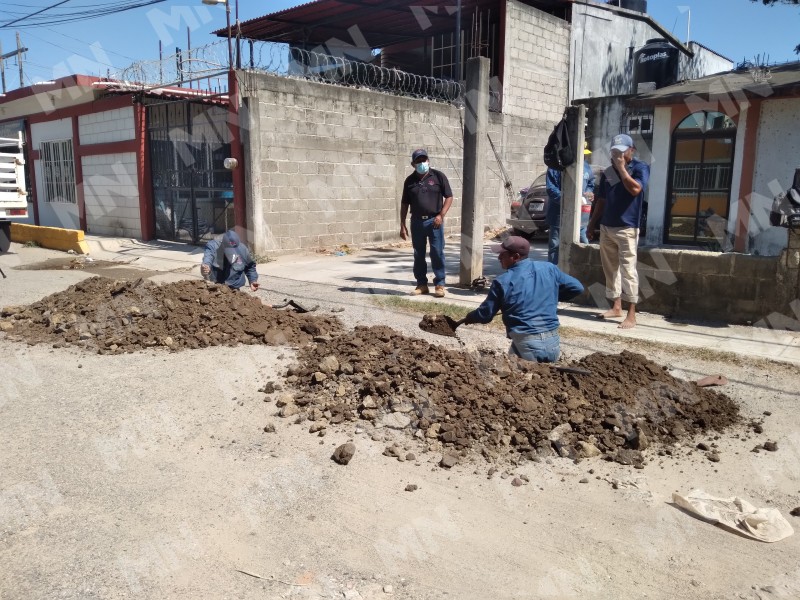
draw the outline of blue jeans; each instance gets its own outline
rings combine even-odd
[[[426,256],[428,241],[430,241],[430,253],[431,265],[434,275],[433,286],[445,285],[444,230],[443,225],[438,228],[434,228],[434,217],[423,219],[412,216],[410,226],[411,238],[414,251],[414,259],[413,272],[417,285],[427,285],[427,271]]]
[[[548,253],[547,258],[550,263],[557,265],[559,256],[560,234],[560,226],[550,225],[549,230]]]
[[[538,334],[521,334],[509,333],[512,341],[509,351],[510,355],[519,357],[525,360],[542,363],[543,362],[556,362],[560,355],[560,337],[557,329],[551,331]]]
[[[560,239],[560,226],[550,226],[549,229],[548,252],[548,261],[556,265],[558,264]],[[581,243],[588,244],[587,231],[587,226],[581,226],[579,232],[579,238]]]

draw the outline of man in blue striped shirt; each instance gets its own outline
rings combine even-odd
[[[550,262],[536,262],[528,259],[530,244],[526,239],[518,236],[510,236],[502,244],[491,246],[505,271],[493,281],[486,299],[480,306],[465,317],[464,323],[489,323],[498,312],[502,310],[502,318],[508,337],[513,340],[508,353],[524,359],[539,362],[556,362],[560,355],[560,338],[558,332],[559,322],[557,314],[557,302],[570,300],[585,291],[583,285],[576,279],[564,273]]]

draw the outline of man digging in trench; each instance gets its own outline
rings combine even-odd
[[[560,338],[558,332],[559,322],[557,314],[557,302],[570,300],[585,291],[583,285],[575,278],[564,273],[551,263],[528,260],[530,245],[526,239],[518,236],[510,236],[501,244],[491,246],[505,271],[493,281],[486,299],[477,309],[471,312],[462,320],[454,323],[455,327],[461,324],[489,323],[500,309],[508,337],[512,340],[508,353],[530,361],[543,362],[556,362],[560,355]]]
[[[229,230],[219,238],[212,239],[206,244],[201,269],[203,277],[220,284],[224,283],[230,288],[238,290],[248,282],[252,291],[257,291],[259,287],[256,263],[253,259],[248,247],[242,243],[234,230]]]

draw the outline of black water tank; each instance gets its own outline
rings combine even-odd
[[[668,86],[677,82],[679,65],[679,50],[664,39],[659,38],[648,40],[645,46],[634,53],[634,92],[639,93]]]
[[[608,4],[631,10],[640,12],[645,13],[647,12],[647,0],[609,0]]]

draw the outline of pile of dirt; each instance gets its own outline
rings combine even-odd
[[[199,281],[185,281],[160,285],[148,280],[127,281],[93,277],[27,306],[5,307],[0,312],[0,328],[11,337],[31,343],[47,343],[56,346],[77,345],[93,349],[102,354],[116,354],[154,347],[165,347],[173,350],[235,344],[304,345],[317,336],[325,336],[341,332],[341,324],[335,317],[299,314],[274,309],[262,303],[258,297],[231,290],[227,286]]]
[[[289,368],[287,381],[298,389],[291,399],[284,395],[280,400],[282,416],[299,415],[316,422],[310,429],[317,432],[327,424],[361,419],[395,429],[402,429],[454,453],[478,450],[491,460],[505,455],[535,457],[555,450],[562,456],[575,458],[603,454],[626,465],[642,462],[641,450],[656,442],[668,444],[711,430],[720,431],[738,421],[738,406],[723,394],[674,378],[662,367],[640,355],[625,351],[619,355],[596,353],[581,359],[575,366],[592,371],[591,375],[574,374],[492,352],[467,352],[451,350],[399,334],[390,328],[357,326],[353,331],[306,347],[299,355],[299,363]]]

